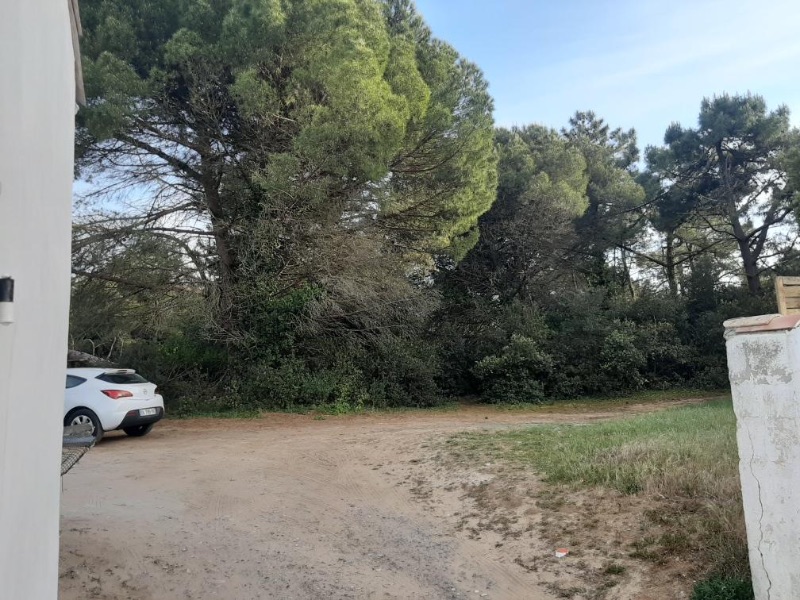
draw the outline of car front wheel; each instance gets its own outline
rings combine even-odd
[[[154,424],[150,422],[150,424],[128,427],[123,428],[123,430],[127,435],[135,437],[140,437],[148,434],[152,429]]]
[[[69,414],[65,419],[65,426],[69,426],[92,425],[91,435],[94,439],[96,443],[100,441],[103,436],[104,431],[96,414],[92,411],[88,409],[79,409]]]

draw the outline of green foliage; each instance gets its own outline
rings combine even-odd
[[[581,154],[556,132],[540,126],[530,126],[509,131],[502,129],[496,133],[496,146],[499,157],[497,199],[491,210],[481,218],[479,243],[446,279],[445,283],[485,298],[505,301],[528,296],[543,284],[548,284],[563,266],[572,238],[572,221],[587,208],[586,164]]]
[[[237,396],[240,406],[264,409],[290,409],[328,405],[341,406],[362,406],[366,399],[359,384],[357,373],[349,372],[345,369],[310,372],[303,361],[295,359],[285,359],[277,365],[253,364],[243,371],[239,379],[234,381],[232,393]]]
[[[602,374],[612,380],[617,380],[624,388],[635,389],[640,388],[644,382],[640,372],[646,364],[647,358],[637,345],[637,337],[634,332],[626,332],[622,328],[613,330],[604,338],[600,351],[600,368]]]
[[[545,381],[551,375],[554,365],[551,357],[542,351],[534,340],[515,334],[508,345],[504,347],[498,355],[489,355],[477,362],[473,370],[479,382],[483,398],[490,402],[527,403],[542,403],[545,399]]]
[[[742,579],[734,578],[715,577],[708,580],[700,582],[695,586],[692,596],[692,600],[753,600],[754,596],[751,581]]]
[[[650,174],[658,179],[663,193],[662,211],[673,226],[686,221],[707,223],[709,239],[705,243],[728,244],[739,256],[740,270],[753,296],[762,294],[761,273],[769,267],[770,258],[791,248],[794,243],[787,243],[780,230],[791,216],[796,203],[795,156],[799,133],[791,128],[788,108],[784,106],[769,112],[763,97],[752,95],[723,95],[702,100],[697,129],[686,129],[677,124],[671,125],[664,134],[665,147],[648,149],[647,160]]]
[[[588,426],[550,426],[503,434],[493,439],[499,442],[506,440],[512,443],[508,454],[516,460],[530,461],[550,482],[608,486],[624,493],[635,493],[645,489],[658,491],[663,484],[673,487],[683,495],[691,496],[707,493],[706,487],[736,471],[735,419],[728,401],[717,401],[704,406],[676,409],[639,417]],[[666,483],[665,477],[681,478]],[[681,472],[678,467],[688,469]]]
[[[408,273],[426,277],[437,255],[461,256],[477,242],[477,220],[493,203],[496,180],[492,105],[482,73],[447,44],[434,38],[411,3],[401,0],[222,0],[169,0],[135,6],[121,0],[89,0],[82,6],[88,106],[79,113],[76,153],[81,174],[98,182],[100,200],[111,200],[103,211],[82,213],[76,233],[75,339],[165,380],[175,394],[190,397],[192,384],[204,390],[216,408],[258,408],[321,405],[431,405],[440,401],[438,351],[427,338],[427,320],[435,292],[410,283]],[[179,272],[180,278],[131,277],[130,264],[149,255],[143,248],[125,248],[127,239],[150,235],[175,248],[160,273]],[[223,357],[213,369],[187,351],[168,354],[178,338]],[[159,294],[192,304],[179,313],[161,310]],[[116,194],[136,190],[121,213],[114,212]],[[155,317],[169,324],[162,329],[140,326]],[[108,314],[107,325],[96,325],[91,315]],[[185,335],[201,321],[198,335]]]
[[[212,406],[216,408],[227,403],[221,399],[228,391],[220,384],[232,367],[229,354],[222,348],[209,340],[198,330],[187,328],[187,332],[174,334],[165,338],[147,339],[135,339],[124,345],[114,357],[118,364],[133,367],[144,376],[158,385],[159,391],[164,397],[168,411],[176,410],[180,413],[186,410],[186,401],[190,401],[192,408],[203,409]]]
[[[217,225],[216,252],[236,252],[237,240],[247,239],[248,217],[266,209],[274,213],[291,205],[296,215],[310,210],[314,218],[340,219],[342,211],[375,211],[363,204],[376,204],[379,224],[386,220],[385,234],[426,253],[443,251],[474,229],[478,218],[493,202],[496,177],[490,97],[480,71],[449,46],[434,38],[410,4],[393,0],[322,0],[280,3],[264,0],[240,0],[213,3],[179,0],[143,4],[134,11],[122,0],[91,0],[83,8],[86,36],[83,46],[89,104],[79,115],[77,155],[84,173],[104,172],[150,182],[155,170],[201,194],[192,209]],[[142,166],[116,159],[121,155],[144,158]],[[227,266],[235,270],[237,262],[234,255]]]
[[[384,338],[379,345],[363,357],[361,363],[370,383],[368,393],[373,405],[384,407],[413,406],[434,406],[442,404],[443,397],[435,380],[442,370],[435,345],[424,339]]]
[[[254,362],[237,371],[231,383],[231,396],[235,397],[236,406],[265,410],[331,407],[340,412],[357,411],[366,408],[380,408],[406,406],[433,406],[441,403],[442,399],[434,379],[440,370],[434,348],[416,341],[385,338],[363,351],[343,348],[337,353],[327,358],[317,357],[310,362],[300,357],[282,358],[272,361]]]
[[[619,297],[609,297],[598,290],[591,294],[566,295],[551,307],[550,323],[553,329],[552,344],[554,357],[557,363],[565,366],[558,370],[552,389],[555,396],[571,396],[635,390],[642,388],[662,388],[682,383],[687,375],[686,367],[690,350],[681,343],[674,322],[682,317],[679,307],[667,306],[668,301],[659,302],[645,295],[632,303]]]
[[[717,390],[728,383],[721,332],[721,315],[716,311],[700,313],[691,324],[686,301],[665,296],[646,294],[634,301],[596,289],[590,292],[568,292],[534,305],[518,301],[505,305],[492,302],[449,304],[449,313],[437,328],[449,374],[441,382],[453,393],[480,393],[489,401],[497,401],[497,393],[487,395],[487,381],[491,380],[493,390],[500,389],[504,377],[510,389],[523,386],[529,379],[535,380],[538,395],[551,399],[634,391],[641,389],[662,389],[678,385],[703,385]],[[517,345],[512,341],[519,336],[529,341],[553,363],[551,369],[534,369],[536,377],[522,377]],[[697,331],[702,322],[714,327],[709,331]],[[741,310],[740,304],[726,308],[733,311]],[[506,400],[521,401],[508,393]]]
[[[606,285],[610,283],[606,263],[608,250],[624,245],[638,234],[641,228],[634,209],[644,201],[645,193],[635,176],[635,164],[639,157],[635,130],[613,129],[594,113],[578,111],[569,121],[569,128],[562,129],[562,134],[582,155],[586,161],[587,192],[588,208],[575,223],[578,236],[576,247],[586,258],[583,266],[592,283]]]

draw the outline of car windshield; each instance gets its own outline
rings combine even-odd
[[[118,384],[133,384],[148,383],[148,381],[137,373],[115,373],[103,373],[95,378],[109,383]]]

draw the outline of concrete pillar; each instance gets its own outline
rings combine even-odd
[[[728,361],[734,408],[736,414],[740,472],[750,560],[756,600],[800,600],[800,327],[800,315],[767,315],[732,320],[725,322]]]
[[[15,282],[13,309],[6,305],[0,329],[0,597],[4,600],[56,600],[58,576],[60,472],[70,276],[70,238],[75,92],[73,49],[67,0],[13,0],[0,2],[0,276],[9,275]]]

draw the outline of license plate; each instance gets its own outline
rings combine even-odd
[[[148,408],[144,409],[140,409],[139,411],[139,415],[142,416],[147,416],[156,415],[158,411],[157,410],[156,408]]]

